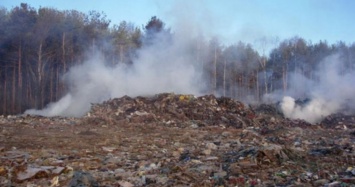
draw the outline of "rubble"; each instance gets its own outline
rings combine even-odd
[[[349,129],[355,129],[355,115],[346,115],[339,113],[337,114],[333,114],[328,116],[323,119],[320,123],[324,128],[330,128]]]
[[[196,97],[192,95],[180,95],[170,94],[166,94],[160,94],[153,97],[144,98],[144,97],[131,98],[127,96],[120,98],[116,98],[105,102],[101,104],[96,104],[92,106],[92,110],[86,115],[92,117],[108,118],[114,121],[120,121],[124,120],[128,122],[139,123],[143,123],[156,122],[171,126],[194,126],[223,125],[227,127],[231,126],[237,128],[242,128],[243,126],[247,126],[248,122],[254,117],[254,113],[252,111],[245,107],[243,103],[227,98],[216,98],[215,96],[211,95]]]
[[[229,98],[217,98],[213,95],[199,96],[166,93],[148,97],[140,97],[132,98],[127,96],[106,101],[100,104],[93,104],[91,111],[83,118],[73,118],[55,117],[49,118],[34,116],[0,116],[0,186],[127,186],[289,186],[350,186],[355,184],[355,137],[352,129],[355,121],[351,116],[337,115],[330,115],[317,125],[313,125],[301,120],[292,120],[284,118],[273,105],[246,106],[242,103]]]

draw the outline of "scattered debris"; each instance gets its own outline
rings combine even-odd
[[[334,114],[330,115],[323,119],[320,123],[324,128],[331,128],[346,129],[344,130],[351,129],[355,129],[355,115],[346,115],[339,113],[338,114]]]
[[[71,180],[68,186],[71,187],[83,186],[88,187],[99,187],[99,185],[92,175],[89,173],[87,172],[77,171],[75,172],[74,173],[73,178]]]
[[[98,104],[93,104],[91,111],[83,118],[70,118],[56,117],[48,118],[36,116],[0,116],[0,186],[92,186],[119,186],[123,187],[140,186],[292,186],[350,186],[355,184],[355,139],[354,130],[355,118],[349,115],[335,114],[327,117],[316,126],[301,120],[292,120],[284,118],[275,105],[246,106],[240,102],[227,98],[217,98],[212,95],[197,97],[190,95],[183,95],[166,93],[148,97],[127,97],[117,98]]]

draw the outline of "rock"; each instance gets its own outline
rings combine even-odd
[[[168,182],[169,178],[167,177],[157,177],[156,180],[156,184],[160,185],[164,185]]]
[[[189,161],[191,159],[190,154],[191,153],[187,150],[182,153],[181,154],[179,158],[180,161]]]
[[[174,155],[172,156],[176,158],[180,157],[181,153],[178,151],[173,151],[172,155]]]
[[[301,146],[301,142],[297,141],[295,143],[294,141],[294,146],[297,147]]]
[[[282,146],[274,144],[269,144],[269,145],[262,147],[258,152],[258,162],[266,163],[279,164],[283,161],[289,160],[289,158],[282,147]],[[288,150],[288,152],[293,152],[290,150]]]
[[[121,187],[133,187],[135,186],[131,183],[126,181],[118,181],[118,183],[120,186]]]
[[[348,173],[351,175],[355,176],[355,168],[351,167],[348,167],[346,171]]]
[[[7,174],[7,170],[4,166],[0,166],[0,176],[5,176]]]
[[[345,178],[340,178],[339,180],[345,183],[354,184],[355,184],[355,177],[343,177]]]
[[[50,187],[54,187],[59,186],[59,178],[60,177],[56,176],[51,180],[51,184]]]
[[[116,173],[125,173],[125,170],[121,168],[118,168],[113,171]]]
[[[19,181],[22,181],[29,180],[33,178],[45,178],[52,175],[57,175],[61,174],[64,170],[66,168],[62,167],[46,166],[37,167],[27,166],[26,169],[17,173],[17,178],[15,178]]]
[[[216,145],[213,143],[207,143],[206,146],[208,149],[215,150],[217,149],[217,145]]]
[[[229,137],[233,135],[232,133],[228,131],[224,131],[223,133],[222,131],[222,136],[227,137]]]
[[[212,149],[206,149],[204,150],[203,150],[202,154],[203,152],[203,154],[208,156],[209,155],[210,155],[212,151],[210,150]]]
[[[86,172],[79,171],[75,171],[73,177],[69,183],[68,186],[71,187],[80,187],[78,186],[85,187],[99,187],[99,185],[98,183],[93,177],[90,173]]]
[[[339,147],[335,146],[334,147],[328,148],[321,148],[311,149],[309,152],[310,155],[318,156],[333,155],[341,155],[343,151]]]
[[[249,160],[243,160],[239,162],[238,163],[243,173],[253,173],[254,171],[259,169],[259,165],[258,167],[257,163],[255,163]]]
[[[145,175],[144,178],[144,183],[143,184],[145,185],[156,184],[157,180],[157,175]]]
[[[227,176],[227,172],[223,171],[219,171],[219,172],[214,173],[214,177],[219,178],[223,178]]]
[[[181,147],[179,147],[177,151],[180,153],[181,153],[185,152],[185,149]]]
[[[324,186],[328,187],[337,187],[341,186],[341,182],[337,181],[336,181],[329,183]]]
[[[192,123],[191,126],[191,128],[197,129],[199,127],[196,123]]]
[[[229,168],[231,176],[232,175],[237,176],[241,174],[242,174],[242,169],[239,165],[238,163],[232,163]]]
[[[317,180],[313,182],[314,186],[323,186],[329,182],[329,180],[325,179],[321,179]]]
[[[207,157],[202,160],[206,161],[210,161],[217,160],[220,158],[215,156],[209,156],[211,157]]]

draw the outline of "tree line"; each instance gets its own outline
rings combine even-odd
[[[4,8],[0,9],[0,114],[18,114],[29,108],[42,108],[47,104],[58,100],[66,93],[67,89],[61,78],[72,66],[85,61],[87,51],[94,50],[100,51],[105,58],[106,63],[113,65],[123,63],[128,65],[133,63],[139,49],[153,44],[156,33],[164,32],[173,36],[172,30],[165,28],[164,22],[154,16],[142,27],[138,27],[131,23],[123,21],[117,25],[111,25],[110,21],[103,12],[92,11],[87,14],[74,10],[66,10],[62,11],[52,8],[41,7],[37,10],[27,4],[23,3],[21,5],[8,10]],[[315,70],[322,59],[331,54],[339,53],[344,63],[344,72],[355,68],[355,44],[350,45],[340,42],[331,45],[324,41],[312,44],[299,37],[295,37],[279,42],[275,42],[275,48],[267,55],[256,50],[253,45],[244,43],[240,41],[228,46],[223,45],[215,37],[209,40],[198,39],[191,48],[191,52],[202,65],[200,66],[206,86],[202,92],[240,99],[249,98],[256,101],[260,101],[263,95],[280,89],[286,90],[290,87],[289,74],[293,72],[297,72],[311,79],[316,79]],[[260,47],[268,41],[260,41]]]

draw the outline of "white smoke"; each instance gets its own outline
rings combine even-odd
[[[325,117],[331,114],[341,112],[345,113],[348,112],[352,112],[355,108],[355,101],[354,97],[355,93],[355,71],[351,69],[346,69],[343,62],[341,60],[339,54],[328,56],[320,65],[316,76],[318,81],[311,80],[304,77],[300,79],[292,79],[291,84],[299,81],[303,82],[304,88],[303,86],[304,95],[310,99],[310,101],[302,105],[296,104],[295,99],[290,96],[286,96],[282,99],[281,108],[285,116],[292,119],[303,119],[311,123],[317,123]]]
[[[64,77],[65,82],[69,85],[69,93],[57,102],[48,104],[44,109],[40,110],[31,109],[26,111],[25,114],[48,116],[73,116],[78,117],[83,115],[90,110],[91,103],[99,103],[105,100],[126,95],[132,96],[145,95],[152,95],[165,92],[199,94],[199,88],[201,88],[200,75],[196,70],[199,64],[194,60],[194,56],[185,51],[190,47],[189,40],[184,40],[182,36],[177,33],[172,35],[171,41],[166,38],[166,33],[157,35],[156,42],[138,51],[138,58],[134,59],[133,65],[129,66],[123,64],[119,64],[115,66],[106,66],[102,55],[98,54],[93,55],[91,59],[80,65],[72,67]]]

